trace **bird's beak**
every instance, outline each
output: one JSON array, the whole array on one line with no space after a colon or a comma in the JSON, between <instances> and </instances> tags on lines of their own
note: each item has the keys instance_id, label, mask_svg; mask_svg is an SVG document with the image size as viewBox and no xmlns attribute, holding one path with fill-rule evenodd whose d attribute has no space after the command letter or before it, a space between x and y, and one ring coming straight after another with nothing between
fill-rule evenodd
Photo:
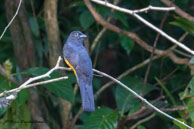
<instances>
[{"instance_id":1,"label":"bird's beak","mask_svg":"<svg viewBox=\"0 0 194 129\"><path fill-rule=\"evenodd\" d=\"M88 37L84 34L80 35L81 38L85 38Z\"/></svg>"}]
</instances>

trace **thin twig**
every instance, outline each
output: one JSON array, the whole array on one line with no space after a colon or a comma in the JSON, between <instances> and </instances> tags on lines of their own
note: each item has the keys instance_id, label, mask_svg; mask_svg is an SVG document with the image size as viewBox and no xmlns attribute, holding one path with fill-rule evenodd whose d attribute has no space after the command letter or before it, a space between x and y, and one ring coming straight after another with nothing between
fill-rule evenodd
<instances>
[{"instance_id":1,"label":"thin twig","mask_svg":"<svg viewBox=\"0 0 194 129\"><path fill-rule=\"evenodd\" d=\"M94 40L91 47L91 54L93 52L97 44L103 35L106 31L107 30L104 26L103 28L98 34Z\"/></svg>"},{"instance_id":2,"label":"thin twig","mask_svg":"<svg viewBox=\"0 0 194 129\"><path fill-rule=\"evenodd\" d=\"M141 120L140 120L131 127L130 129L134 129L139 125L150 120L157 115L154 114L156 113L152 113L151 115Z\"/></svg>"},{"instance_id":3,"label":"thin twig","mask_svg":"<svg viewBox=\"0 0 194 129\"><path fill-rule=\"evenodd\" d=\"M181 48L186 51L193 55L194 55L194 51L188 47L186 46L182 43L178 41L172 37L170 36L166 33L155 26L143 18L137 14L133 12L134 11L128 9L122 8L118 6L108 3L105 2L100 0L90 0L92 1L99 4L103 5L107 7L112 8L119 11L129 14L137 18L138 20L142 22L149 27L159 33L164 37Z\"/></svg>"},{"instance_id":4,"label":"thin twig","mask_svg":"<svg viewBox=\"0 0 194 129\"><path fill-rule=\"evenodd\" d=\"M163 78L162 77L161 82L164 82L170 79L179 68L177 66L175 69ZM155 84L152 85L155 86L159 85L159 83L155 83Z\"/></svg>"},{"instance_id":5,"label":"thin twig","mask_svg":"<svg viewBox=\"0 0 194 129\"><path fill-rule=\"evenodd\" d=\"M167 95L174 106L176 106L176 102L174 98L170 92L168 90L164 84L156 77L155 78L155 79L159 84Z\"/></svg>"},{"instance_id":6,"label":"thin twig","mask_svg":"<svg viewBox=\"0 0 194 129\"><path fill-rule=\"evenodd\" d=\"M19 4L14 16L12 18L8 24L5 28L0 37L0 41L4 35L6 31L12 23L15 18L17 15L19 11L22 1L23 0L20 0Z\"/></svg>"},{"instance_id":7,"label":"thin twig","mask_svg":"<svg viewBox=\"0 0 194 129\"><path fill-rule=\"evenodd\" d=\"M156 7L149 5L148 7L137 10L134 10L131 12L136 13L146 12L150 10L161 11L170 11L175 10L175 7Z\"/></svg>"},{"instance_id":8,"label":"thin twig","mask_svg":"<svg viewBox=\"0 0 194 129\"><path fill-rule=\"evenodd\" d=\"M79 116L83 113L83 109L82 106L81 106L78 112L73 119L71 124L71 128L73 129L77 120L78 120Z\"/></svg>"},{"instance_id":9,"label":"thin twig","mask_svg":"<svg viewBox=\"0 0 194 129\"><path fill-rule=\"evenodd\" d=\"M184 110L188 109L187 106L176 106L178 107L168 108L161 108L159 109L165 112L172 112L177 111Z\"/></svg>"},{"instance_id":10,"label":"thin twig","mask_svg":"<svg viewBox=\"0 0 194 129\"><path fill-rule=\"evenodd\" d=\"M149 64L148 64L145 76L144 81L142 93L142 96L144 96L144 92L146 88L147 81L151 67L152 63L152 59L155 52L156 48L160 35L160 33L157 33L156 37L154 41L152 52L151 52ZM160 26L161 31L162 29L164 24L167 18L168 14L168 12L166 12L162 20Z\"/></svg>"}]
</instances>

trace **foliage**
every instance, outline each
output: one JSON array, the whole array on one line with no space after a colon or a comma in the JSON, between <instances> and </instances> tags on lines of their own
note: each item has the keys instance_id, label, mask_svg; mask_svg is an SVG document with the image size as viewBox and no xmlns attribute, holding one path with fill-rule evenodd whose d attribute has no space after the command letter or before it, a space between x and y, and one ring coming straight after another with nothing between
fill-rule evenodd
<instances>
[{"instance_id":1,"label":"foliage","mask_svg":"<svg viewBox=\"0 0 194 129\"><path fill-rule=\"evenodd\" d=\"M60 0L58 3L57 13L60 32L61 45L63 45L70 32L74 30L80 30L88 36L88 41L86 44L90 53L91 58L95 68L115 77L119 75L150 57L150 53L143 48L137 45L134 40L122 35L110 31L106 31L98 42L93 52L89 50L94 40L103 27L96 21L82 0L75 1L67 0ZM182 65L174 63L170 58L165 56L165 57L152 61L152 63L145 90L143 90L144 81L147 65L139 68L121 79L121 81L140 95L144 92L144 96L150 103L162 96L166 97L159 100L153 104L161 108L172 108L178 106L186 106L187 110L167 113L180 120L194 127L194 77L192 74L193 70L194 58L191 58L189 65ZM38 76L45 73L49 70L49 50L50 48L44 18L44 0L30 0L25 2L27 21L32 32L34 49L36 56L36 65L22 69L21 64L26 65L25 62L21 62L16 55L17 49L13 38L8 30L0 41L0 65L5 70L3 75L0 68L0 93L18 87L26 78ZM123 124L126 117L138 112L143 105L141 101L128 91L120 86L114 84L100 94L95 102L96 106L96 111L91 113L83 112L77 120L75 128L86 129L101 129L130 128L140 120L146 118L152 111L149 109ZM46 124L51 128L57 129L62 128L63 121L61 109L61 98L72 104L69 115L73 117L77 114L81 106L81 101L79 89L75 95L74 90L76 82L75 75L71 72L65 72L61 70L52 73L50 78L41 79L40 81L48 80L64 76L68 76L68 80L64 80L37 86L37 95L41 104L34 103L41 112ZM19 92L17 99L12 102L8 107L0 108L0 129L3 127L6 129L36 129L32 124L33 122L29 104L31 101L31 88ZM93 4L96 10L105 20L110 16L112 18L111 23L122 29L136 34L144 41L148 43L152 47L156 34L157 33L150 29L133 17L118 11L112 10L101 5ZM194 23L177 15L175 12L169 12L167 19L164 24L163 30L168 34L178 39L186 32L190 34L184 39L185 45L193 49ZM186 128L174 121L167 120L167 118L157 114L152 120L139 124L136 129L164 129L168 128L179 129L177 128L186 129ZM150 0L139 1L135 0L127 1L119 1L119 6L130 9L138 9L146 7L149 5L165 7L160 1ZM163 16L165 12L155 11L148 11L148 13L141 13L140 15L156 26L160 26ZM2 33L4 28L8 22L6 14L5 0L0 3L0 33ZM181 9L190 13L193 11L192 6L194 3L192 0L176 1L175 2ZM93 84L95 94L108 80L103 77L94 76ZM172 46L171 42L160 36L156 49L164 50ZM25 50L21 53L21 58L30 53ZM12 76L18 83L17 84L10 80ZM184 58L189 58L184 56L177 54L177 57ZM21 24L20 18L19 24Z\"/></svg>"}]
</instances>

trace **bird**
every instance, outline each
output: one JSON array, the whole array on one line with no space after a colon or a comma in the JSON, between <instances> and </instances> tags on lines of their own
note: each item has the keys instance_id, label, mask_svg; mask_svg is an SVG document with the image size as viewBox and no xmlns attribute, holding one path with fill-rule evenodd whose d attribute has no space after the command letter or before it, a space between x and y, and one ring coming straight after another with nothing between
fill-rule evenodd
<instances>
[{"instance_id":1,"label":"bird","mask_svg":"<svg viewBox=\"0 0 194 129\"><path fill-rule=\"evenodd\" d=\"M63 56L66 63L73 71L76 77L78 85L79 85L80 89L83 111L92 112L96 111L95 110L94 98L93 91L93 87L92 83L93 77L92 62L90 57L86 49L83 44L84 39L87 37L86 35L79 31L72 31L69 35L64 45L63 50Z\"/></svg>"}]
</instances>

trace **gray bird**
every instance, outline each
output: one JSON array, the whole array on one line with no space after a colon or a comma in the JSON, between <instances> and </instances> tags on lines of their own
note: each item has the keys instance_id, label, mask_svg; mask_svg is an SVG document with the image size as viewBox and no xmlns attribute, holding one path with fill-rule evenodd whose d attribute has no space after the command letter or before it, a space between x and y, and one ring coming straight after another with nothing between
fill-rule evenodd
<instances>
[{"instance_id":1,"label":"gray bird","mask_svg":"<svg viewBox=\"0 0 194 129\"><path fill-rule=\"evenodd\" d=\"M72 32L71 32L63 48L63 56L67 65L73 70L77 80L78 84L80 88L81 96L82 100L83 110L86 111L90 112L95 111L94 101L93 90L92 82L93 76L92 66L92 62L85 47L83 45L84 38L88 37L80 31L74 31Z\"/></svg>"}]
</instances>

